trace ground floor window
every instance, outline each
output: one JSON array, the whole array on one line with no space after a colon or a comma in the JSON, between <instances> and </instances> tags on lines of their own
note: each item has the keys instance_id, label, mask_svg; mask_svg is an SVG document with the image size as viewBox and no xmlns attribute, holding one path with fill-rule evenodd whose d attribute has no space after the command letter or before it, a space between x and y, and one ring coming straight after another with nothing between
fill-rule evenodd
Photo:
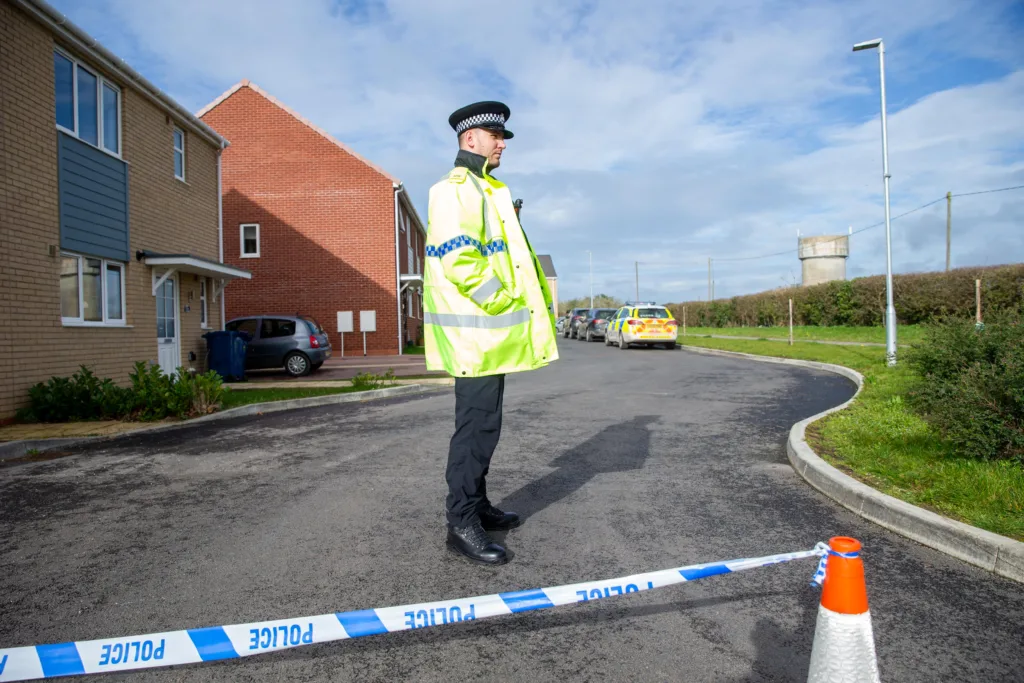
<instances>
[{"instance_id":1,"label":"ground floor window","mask_svg":"<svg viewBox=\"0 0 1024 683\"><path fill-rule=\"evenodd\" d=\"M65 252L61 254L60 291L62 323L69 325L125 325L125 263L79 255Z\"/></svg>"}]
</instances>

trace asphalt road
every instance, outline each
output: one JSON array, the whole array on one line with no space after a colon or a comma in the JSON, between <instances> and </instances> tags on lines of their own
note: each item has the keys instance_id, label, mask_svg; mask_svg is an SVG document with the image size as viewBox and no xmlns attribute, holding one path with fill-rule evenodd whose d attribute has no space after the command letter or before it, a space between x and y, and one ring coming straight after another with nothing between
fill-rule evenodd
<instances>
[{"instance_id":1,"label":"asphalt road","mask_svg":"<svg viewBox=\"0 0 1024 683\"><path fill-rule=\"evenodd\" d=\"M805 485L785 461L785 437L791 423L845 400L854 389L846 380L813 371L664 350L629 350L560 340L562 360L544 370L508 378L505 430L488 479L494 501L527 517L524 526L502 536L515 556L504 568L479 568L445 552L443 471L455 400L449 390L411 399L335 406L240 419L164 434L137 436L52 460L0 468L0 641L4 647L106 637L387 606L608 578L674 566L807 549L835 534L861 538L881 672L886 681L1024 681L1024 591L1022 587L896 536L849 513ZM364 638L231 661L93 678L138 681L667 681L805 681L819 593L808 585L814 562L802 561L625 597L431 629Z\"/></svg>"}]
</instances>

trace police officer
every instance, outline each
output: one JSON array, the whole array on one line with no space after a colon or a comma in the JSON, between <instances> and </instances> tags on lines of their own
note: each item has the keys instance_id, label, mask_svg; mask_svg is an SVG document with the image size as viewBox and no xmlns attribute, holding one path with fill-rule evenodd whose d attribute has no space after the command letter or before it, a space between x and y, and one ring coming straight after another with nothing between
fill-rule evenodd
<instances>
[{"instance_id":1,"label":"police officer","mask_svg":"<svg viewBox=\"0 0 1024 683\"><path fill-rule=\"evenodd\" d=\"M448 547L476 562L499 565L508 561L505 549L491 539L485 531L512 529L521 523L516 513L495 508L487 494L485 478L500 436L505 374L539 368L557 358L552 300L539 263L520 224L508 187L492 176L513 133L504 127L511 113L506 105L488 100L463 107L448 118L458 137L459 149L453 169L430 190L424 283L424 319L427 369L448 371L455 379L455 432L451 440L446 471Z\"/></svg>"}]
</instances>

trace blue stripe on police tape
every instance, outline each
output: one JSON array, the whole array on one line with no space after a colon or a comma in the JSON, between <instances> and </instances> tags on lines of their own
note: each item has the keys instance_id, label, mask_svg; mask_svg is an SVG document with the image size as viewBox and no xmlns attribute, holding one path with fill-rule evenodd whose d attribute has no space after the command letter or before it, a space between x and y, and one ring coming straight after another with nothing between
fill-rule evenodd
<instances>
[{"instance_id":1,"label":"blue stripe on police tape","mask_svg":"<svg viewBox=\"0 0 1024 683\"><path fill-rule=\"evenodd\" d=\"M386 628L376 613L373 609L366 610L337 613L336 616L347 634L351 637L355 637L380 634L388 632Z\"/></svg>"},{"instance_id":2,"label":"blue stripe on police tape","mask_svg":"<svg viewBox=\"0 0 1024 683\"><path fill-rule=\"evenodd\" d=\"M690 569L681 569L680 574L688 581L725 573L729 573L733 571L724 564L718 564Z\"/></svg>"},{"instance_id":3,"label":"blue stripe on police tape","mask_svg":"<svg viewBox=\"0 0 1024 683\"><path fill-rule=\"evenodd\" d=\"M37 646L36 650L39 657L44 676L49 677L84 674L85 670L76 646L74 642Z\"/></svg>"},{"instance_id":4,"label":"blue stripe on police tape","mask_svg":"<svg viewBox=\"0 0 1024 683\"><path fill-rule=\"evenodd\" d=\"M546 594L542 589L535 589L533 590L501 593L499 596L509 608L512 613L515 613L537 609L553 607L554 605Z\"/></svg>"},{"instance_id":5,"label":"blue stripe on police tape","mask_svg":"<svg viewBox=\"0 0 1024 683\"><path fill-rule=\"evenodd\" d=\"M222 626L211 627L188 630L188 634L203 661L215 661L224 659L237 658L238 654Z\"/></svg>"},{"instance_id":6,"label":"blue stripe on police tape","mask_svg":"<svg viewBox=\"0 0 1024 683\"><path fill-rule=\"evenodd\" d=\"M265 622L211 627L119 638L0 649L0 681L18 681L90 673L108 673L236 658L304 645L405 630L552 607L648 590L711 576L829 554L829 548L820 542L813 550L663 570L614 579L411 605L337 613ZM283 640L278 645L278 632Z\"/></svg>"}]
</instances>

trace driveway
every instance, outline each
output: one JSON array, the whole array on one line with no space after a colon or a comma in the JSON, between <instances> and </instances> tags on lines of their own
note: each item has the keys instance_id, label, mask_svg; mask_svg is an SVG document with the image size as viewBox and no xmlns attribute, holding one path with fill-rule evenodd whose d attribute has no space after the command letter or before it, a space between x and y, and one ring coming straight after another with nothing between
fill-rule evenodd
<instances>
[{"instance_id":1,"label":"driveway","mask_svg":"<svg viewBox=\"0 0 1024 683\"><path fill-rule=\"evenodd\" d=\"M854 387L844 379L814 371L665 350L629 350L560 340L562 359L547 369L508 378L504 432L487 484L496 502L527 517L524 525L503 537L515 558L499 569L472 566L444 551L443 473L455 399L449 390L414 398L319 408L238 419L165 434L138 435L48 461L0 467L0 644L6 647L106 637L388 606L607 578L681 565L807 549L836 534L863 540L869 595L883 680L895 681L1022 681L1021 626L1024 622L1024 591L1020 586L916 544L853 516L803 483L786 462L785 437L792 423L849 398ZM808 586L814 563L805 560L626 597L449 626L314 646L238 660L93 679L141 681L589 681L805 681L819 591Z\"/></svg>"}]
</instances>

